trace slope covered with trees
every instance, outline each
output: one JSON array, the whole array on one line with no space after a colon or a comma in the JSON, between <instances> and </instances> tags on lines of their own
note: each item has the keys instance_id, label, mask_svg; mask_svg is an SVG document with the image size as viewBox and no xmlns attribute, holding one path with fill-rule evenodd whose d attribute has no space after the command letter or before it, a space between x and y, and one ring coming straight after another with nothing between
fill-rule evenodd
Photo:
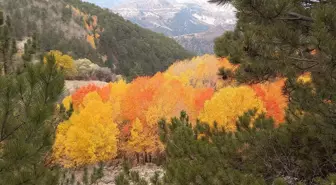
<instances>
[{"instance_id":1,"label":"slope covered with trees","mask_svg":"<svg viewBox=\"0 0 336 185\"><path fill-rule=\"evenodd\" d=\"M87 58L101 66L108 66L116 73L124 75L131 78L141 75L151 75L158 71L163 70L176 60L183 59L192 55L184 49L173 40L164 36L139 27L106 9L78 0L57 0L53 1L43 0L0 0L0 7L6 10L6 14L10 15L12 19L14 35L19 40L24 40L28 37L32 37L36 33L41 44L40 47L42 51L57 50L70 55L76 59L81 58Z\"/></svg>"}]
</instances>

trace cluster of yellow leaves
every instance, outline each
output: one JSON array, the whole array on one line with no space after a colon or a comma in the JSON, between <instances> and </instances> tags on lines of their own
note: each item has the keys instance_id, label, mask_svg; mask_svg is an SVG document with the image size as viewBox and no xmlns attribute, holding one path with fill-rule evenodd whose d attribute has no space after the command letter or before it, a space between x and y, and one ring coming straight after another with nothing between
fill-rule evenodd
<instances>
[{"instance_id":1,"label":"cluster of yellow leaves","mask_svg":"<svg viewBox=\"0 0 336 185\"><path fill-rule=\"evenodd\" d=\"M99 95L95 92L90 92L84 100L85 107L78 113L74 113L70 118L70 119L58 125L56 138L53 150L55 158L66 167L70 167L79 165L92 164L101 161L112 159L117 156L117 147L119 131L116 123L114 123L112 116L114 112L113 107L107 103L103 103Z\"/></svg>"},{"instance_id":2,"label":"cluster of yellow leaves","mask_svg":"<svg viewBox=\"0 0 336 185\"><path fill-rule=\"evenodd\" d=\"M68 55L64 54L61 52L57 50L52 50L46 55L53 55L55 57L56 63L57 65L65 71L67 75L71 75L75 73L76 73L76 71L74 61L72 57ZM44 63L46 63L46 58L44 58Z\"/></svg>"},{"instance_id":3,"label":"cluster of yellow leaves","mask_svg":"<svg viewBox=\"0 0 336 185\"><path fill-rule=\"evenodd\" d=\"M298 82L303 83L303 84L312 82L312 80L311 73L305 73L301 75L300 75L297 80Z\"/></svg>"},{"instance_id":4,"label":"cluster of yellow leaves","mask_svg":"<svg viewBox=\"0 0 336 185\"><path fill-rule=\"evenodd\" d=\"M237 118L242 115L247 111L257 109L257 115L265 111L263 103L257 96L255 92L248 86L240 86L238 87L227 87L223 88L214 94L210 101L206 102L203 110L200 114L199 117L202 122L206 122L213 126L215 121L219 127L224 127L228 131L235 131Z\"/></svg>"},{"instance_id":5,"label":"cluster of yellow leaves","mask_svg":"<svg viewBox=\"0 0 336 185\"><path fill-rule=\"evenodd\" d=\"M91 46L92 48L96 49L96 47L95 40L93 39L95 39L93 35L89 35L88 33L87 37L87 41Z\"/></svg>"},{"instance_id":6,"label":"cluster of yellow leaves","mask_svg":"<svg viewBox=\"0 0 336 185\"><path fill-rule=\"evenodd\" d=\"M234 71L238 66L233 65L229 63L229 61L225 58L218 58L212 55L205 55L203 56L199 56L189 60L180 61L170 66L166 72L167 75L175 76L180 80L186 84L191 85L195 87L202 87L221 88L217 85L223 84L218 82L222 81L217 74L219 68L223 68Z\"/></svg>"},{"instance_id":7,"label":"cluster of yellow leaves","mask_svg":"<svg viewBox=\"0 0 336 185\"><path fill-rule=\"evenodd\" d=\"M63 105L66 110L70 110L71 105L72 101L71 96L68 96L64 98L62 102Z\"/></svg>"},{"instance_id":8,"label":"cluster of yellow leaves","mask_svg":"<svg viewBox=\"0 0 336 185\"><path fill-rule=\"evenodd\" d=\"M91 46L92 48L96 49L96 45L95 40L100 38L100 34L102 31L98 25L98 17L96 16L91 16L85 15L83 18L83 19L85 26L86 29L88 33L86 37L87 37L87 41ZM89 18L92 19L92 22L89 22Z\"/></svg>"},{"instance_id":9,"label":"cluster of yellow leaves","mask_svg":"<svg viewBox=\"0 0 336 185\"><path fill-rule=\"evenodd\" d=\"M282 95L283 79L270 83L251 85L235 85L234 80L223 82L217 75L218 69L223 67L234 72L237 67L229 63L228 59L220 59L206 54L205 56L175 63L165 73L158 73L151 77L139 77L130 83L121 80L102 87L91 85L78 89L73 95L64 99L63 104L68 109L73 104L74 112L72 116L58 127L56 141L54 147L54 154L57 161L66 166L83 165L113 159L118 153L131 154L144 152L151 153L161 152L165 149L159 140L157 123L163 118L168 119L179 115L182 110L186 111L193 123L198 119L209 124L213 127L215 122L229 131L235 131L237 118L249 110L256 109L258 115L265 111L268 116L273 117L280 123L284 118L284 110L287 105L286 96ZM222 89L217 85L221 83Z\"/></svg>"},{"instance_id":10,"label":"cluster of yellow leaves","mask_svg":"<svg viewBox=\"0 0 336 185\"><path fill-rule=\"evenodd\" d=\"M92 48L96 49L96 46L95 39L97 39L100 37L100 33L104 30L98 28L98 17L94 15L91 15L93 16L87 14L72 6L71 5L72 11L74 16L79 17L81 17L83 20L85 28L87 32L86 38L87 42L91 45ZM90 17L93 21L91 22L87 21L89 20ZM95 33L93 33L93 30L95 30Z\"/></svg>"},{"instance_id":11,"label":"cluster of yellow leaves","mask_svg":"<svg viewBox=\"0 0 336 185\"><path fill-rule=\"evenodd\" d=\"M78 9L72 6L71 7L72 11L74 16L85 16L86 14Z\"/></svg>"}]
</instances>

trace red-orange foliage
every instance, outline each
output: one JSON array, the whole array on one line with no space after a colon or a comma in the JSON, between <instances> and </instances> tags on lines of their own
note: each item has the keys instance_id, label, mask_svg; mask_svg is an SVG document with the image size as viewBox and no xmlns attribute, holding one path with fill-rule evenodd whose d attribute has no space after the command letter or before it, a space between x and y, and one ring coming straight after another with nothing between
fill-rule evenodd
<instances>
[{"instance_id":1,"label":"red-orange foliage","mask_svg":"<svg viewBox=\"0 0 336 185\"><path fill-rule=\"evenodd\" d=\"M79 109L83 102L83 100L88 93L96 91L100 88L99 87L93 84L88 84L90 85L84 86L82 87L77 90L72 96L72 102L75 110Z\"/></svg>"},{"instance_id":2,"label":"red-orange foliage","mask_svg":"<svg viewBox=\"0 0 336 185\"><path fill-rule=\"evenodd\" d=\"M284 122L285 116L285 110L287 106L287 97L283 94L282 89L284 87L285 79L280 79L273 82L268 82L261 84L252 85L252 87L256 93L258 97L262 100L266 109L267 110L266 115L270 117L273 117L277 124Z\"/></svg>"},{"instance_id":3,"label":"red-orange foliage","mask_svg":"<svg viewBox=\"0 0 336 185\"><path fill-rule=\"evenodd\" d=\"M121 130L121 134L122 136L126 136L130 134L131 126L132 128L132 123L127 123L127 124L123 126Z\"/></svg>"},{"instance_id":4,"label":"red-orange foliage","mask_svg":"<svg viewBox=\"0 0 336 185\"><path fill-rule=\"evenodd\" d=\"M201 89L197 89L195 93L195 108L197 112L198 112L203 109L205 101L210 100L214 93L214 89L210 88L203 88Z\"/></svg>"},{"instance_id":5,"label":"red-orange foliage","mask_svg":"<svg viewBox=\"0 0 336 185\"><path fill-rule=\"evenodd\" d=\"M98 88L97 91L101 98L102 98L103 102L107 102L110 98L110 93L111 89L110 86L106 85L108 86L101 87L103 88Z\"/></svg>"},{"instance_id":6,"label":"red-orange foliage","mask_svg":"<svg viewBox=\"0 0 336 185\"><path fill-rule=\"evenodd\" d=\"M157 90L160 86L161 82L162 84L164 80L163 74L159 73L157 74L151 78L147 77L140 77L136 79L130 84L129 89L124 96L122 102L122 106L121 108L124 119L132 121L136 118L138 118L142 121L144 121L145 120L144 113L148 108L150 105L154 95Z\"/></svg>"}]
</instances>

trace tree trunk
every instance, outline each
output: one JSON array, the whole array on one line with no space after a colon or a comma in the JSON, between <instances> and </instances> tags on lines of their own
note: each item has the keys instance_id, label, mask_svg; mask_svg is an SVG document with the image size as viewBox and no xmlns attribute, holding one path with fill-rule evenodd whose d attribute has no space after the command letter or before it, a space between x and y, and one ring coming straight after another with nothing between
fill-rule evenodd
<instances>
[{"instance_id":1,"label":"tree trunk","mask_svg":"<svg viewBox=\"0 0 336 185\"><path fill-rule=\"evenodd\" d=\"M139 163L139 153L136 153L137 163L138 165Z\"/></svg>"},{"instance_id":2,"label":"tree trunk","mask_svg":"<svg viewBox=\"0 0 336 185\"><path fill-rule=\"evenodd\" d=\"M147 157L147 152L145 152L145 163L147 163L148 162Z\"/></svg>"},{"instance_id":3,"label":"tree trunk","mask_svg":"<svg viewBox=\"0 0 336 185\"><path fill-rule=\"evenodd\" d=\"M153 162L152 161L152 156L150 152L149 154L149 163Z\"/></svg>"}]
</instances>

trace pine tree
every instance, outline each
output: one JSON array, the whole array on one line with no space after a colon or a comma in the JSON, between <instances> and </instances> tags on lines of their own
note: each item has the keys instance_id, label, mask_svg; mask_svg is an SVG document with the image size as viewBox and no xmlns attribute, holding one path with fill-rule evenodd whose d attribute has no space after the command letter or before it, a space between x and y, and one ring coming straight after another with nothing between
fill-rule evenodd
<instances>
[{"instance_id":1,"label":"pine tree","mask_svg":"<svg viewBox=\"0 0 336 185\"><path fill-rule=\"evenodd\" d=\"M216 126L212 130L208 124L199 123L193 128L186 114L182 112L180 118L174 118L169 123L163 120L160 123L160 127L162 132L161 139L166 145L166 152L167 162L165 168L166 171L164 179L166 184L174 184L178 185L189 184L210 185L221 184L239 184L243 185L254 184L265 184L264 180L258 174L248 170L251 164L245 162L242 155L236 152L246 143L243 141L237 140L235 135ZM272 124L272 122L268 120L268 124Z\"/></svg>"},{"instance_id":2,"label":"pine tree","mask_svg":"<svg viewBox=\"0 0 336 185\"><path fill-rule=\"evenodd\" d=\"M40 49L39 45L38 36L37 38L37 33L34 33L32 37L32 39L28 39L26 43L24 45L24 52L22 56L21 57L23 61L24 64L23 65L25 68L28 64L28 63L32 62L34 55L39 54Z\"/></svg>"},{"instance_id":3,"label":"pine tree","mask_svg":"<svg viewBox=\"0 0 336 185\"><path fill-rule=\"evenodd\" d=\"M0 104L1 108L0 115L0 127L1 131L0 136L0 173L1 179L0 184L53 184L57 183L53 169L48 169L46 161L49 152L53 143L53 137L55 126L52 119L56 101L61 93L64 85L64 80L63 76L58 70L53 56L48 56L48 65L41 64L33 66L29 66L22 74L16 76L10 75L1 77L0 82Z\"/></svg>"},{"instance_id":4,"label":"pine tree","mask_svg":"<svg viewBox=\"0 0 336 185\"><path fill-rule=\"evenodd\" d=\"M268 176L274 177L276 173L310 184L318 177L325 178L330 173L335 173L336 160L334 156L336 152L335 140L336 134L336 64L335 54L336 50L335 14L336 8L336 2L331 0L320 1L302 0L271 0L267 1L261 0L212 0L220 4L232 3L237 10L238 23L234 31L226 33L216 40L215 48L217 56L229 56L231 62L240 64L236 77L241 82L253 83L265 80L270 80L280 76L286 77L287 81L283 92L289 96L289 106L287 112L286 123L271 135L263 141L265 150L274 148L274 153L265 153L274 160L266 159L270 163L264 168L268 170ZM310 74L311 80L306 81L296 80L302 74Z\"/></svg>"},{"instance_id":5,"label":"pine tree","mask_svg":"<svg viewBox=\"0 0 336 185\"><path fill-rule=\"evenodd\" d=\"M63 73L58 69L55 59L52 55L47 56L47 60L46 64L41 63L34 65L27 65L27 68L18 74L10 74L9 69L13 69L11 56L14 49L7 48L14 46L7 43L15 43L15 40L10 37L8 18L6 24L1 29L2 33L0 49L2 52L1 62L6 66L3 70L3 76L0 77L0 178L1 176L0 184L8 184L12 185L27 184L35 185L54 184L58 184L58 171L56 167L51 167L49 158L49 154L53 141L55 130L55 124L53 114L55 110L57 101L63 90L64 84L64 80Z\"/></svg>"},{"instance_id":6,"label":"pine tree","mask_svg":"<svg viewBox=\"0 0 336 185\"><path fill-rule=\"evenodd\" d=\"M13 62L13 57L16 52L17 52L16 43L15 39L13 38L12 33L11 21L8 15L4 20L4 14L5 13L1 12L1 20L2 24L0 26L0 51L1 61L0 65L1 75L5 75L10 73L14 70L12 68L14 67Z\"/></svg>"}]
</instances>

